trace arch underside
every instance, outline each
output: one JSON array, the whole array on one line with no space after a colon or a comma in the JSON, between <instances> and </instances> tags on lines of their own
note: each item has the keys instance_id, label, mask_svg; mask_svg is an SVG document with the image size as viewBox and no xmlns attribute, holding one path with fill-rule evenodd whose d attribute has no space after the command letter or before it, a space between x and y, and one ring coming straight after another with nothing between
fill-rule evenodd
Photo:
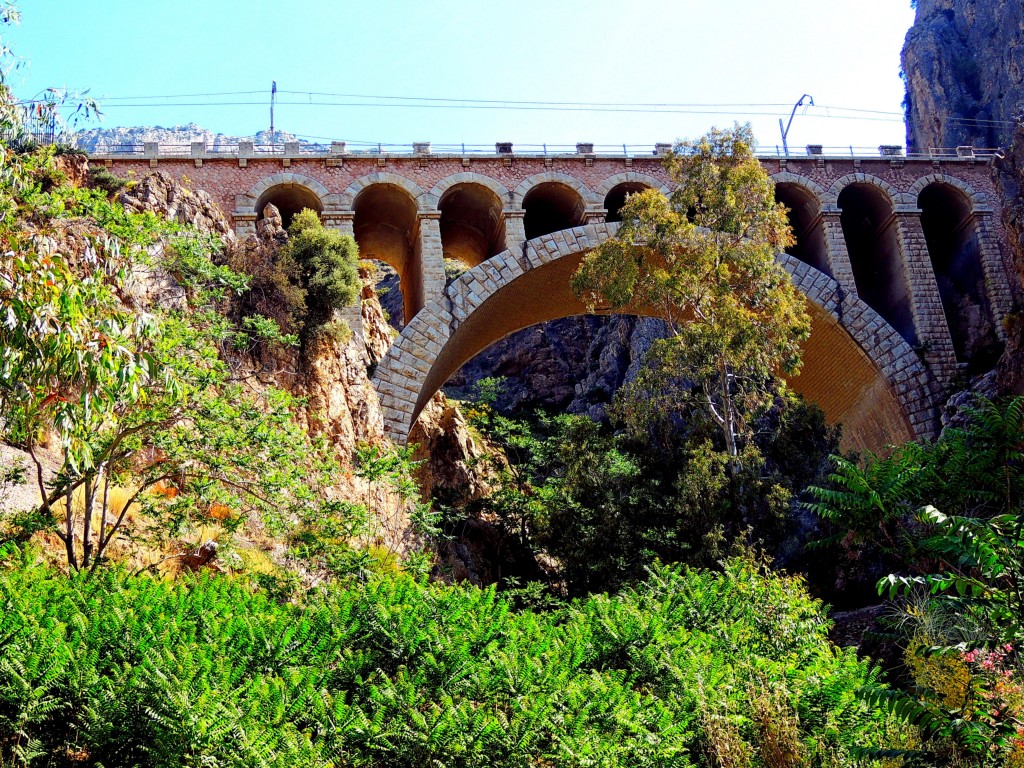
<instances>
[{"instance_id":1,"label":"arch underside","mask_svg":"<svg viewBox=\"0 0 1024 768\"><path fill-rule=\"evenodd\" d=\"M457 369L495 342L516 331L542 322L587 313L570 288L570 279L585 253L616 230L614 225L588 225L527 242L521 253L506 251L464 274L449 286L443 301L429 303L403 332L379 366L374 378L385 412L386 427L392 438L403 443L423 407ZM829 277L785 254L779 258L808 298L813 331L804 348L804 370L789 382L793 389L822 408L831 423L842 423L844 448L880 451L887 445L929 435L931 421L926 373L904 341L861 301L843 296ZM843 322L855 323L853 333Z\"/></svg>"}]
</instances>

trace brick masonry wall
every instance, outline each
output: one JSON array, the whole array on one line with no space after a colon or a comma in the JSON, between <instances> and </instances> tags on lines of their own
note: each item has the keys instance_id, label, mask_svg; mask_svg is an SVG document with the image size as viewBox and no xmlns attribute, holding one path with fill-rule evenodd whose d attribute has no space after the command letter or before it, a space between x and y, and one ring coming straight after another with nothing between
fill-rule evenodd
<instances>
[{"instance_id":1,"label":"brick masonry wall","mask_svg":"<svg viewBox=\"0 0 1024 768\"><path fill-rule=\"evenodd\" d=\"M210 158L92 158L92 165L105 165L118 175L139 177L160 169L187 186L209 192L243 235L252 229L256 200L270 182L300 184L314 191L322 201L326 223L351 232L353 200L362 189L379 182L403 187L415 198L419 214L419 239L416 250L414 311L420 311L379 367L377 379L392 436L403 441L422 403L433 393L423 390L440 356L455 354L445 346L452 334L483 303L526 272L549 261L580 253L606 237L604 196L617 182L638 181L667 190L670 182L657 156L631 158L512 156L347 156L340 157ZM818 355L819 372L804 371L803 382L841 412L860 421L860 447L882 447L877 441L932 434L937 426L936 410L953 381L956 362L920 224L917 196L927 184L938 181L958 188L970 198L980 235L982 264L997 326L1012 308L1006 269L1005 238L992 171L987 163L970 160L793 158L762 160L765 170L781 182L796 183L812 191L820 203L830 277L786 257L785 263L799 286L854 339L869 362L866 368L838 346L831 361ZM839 219L838 196L846 184L876 184L892 203L917 336L925 344L916 352L858 296ZM447 186L468 181L484 183L502 199L508 250L473 269L445 291L437 200ZM522 200L532 186L552 180L575 188L583 199L586 225L524 243ZM857 370L860 383L847 396L835 362L846 357ZM881 392L888 391L894 405L885 405Z\"/></svg>"}]
</instances>

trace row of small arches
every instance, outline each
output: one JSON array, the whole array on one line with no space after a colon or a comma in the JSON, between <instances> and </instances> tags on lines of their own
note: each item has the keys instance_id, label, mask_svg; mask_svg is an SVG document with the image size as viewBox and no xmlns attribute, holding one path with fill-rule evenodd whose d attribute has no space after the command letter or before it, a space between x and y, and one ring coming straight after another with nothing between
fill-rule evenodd
<instances>
[{"instance_id":1,"label":"row of small arches","mask_svg":"<svg viewBox=\"0 0 1024 768\"><path fill-rule=\"evenodd\" d=\"M464 234L472 243L461 242L453 248L453 257L465 260L471 266L505 249L501 229L506 211L523 210L527 240L584 223L588 209L605 215L607 221L616 221L628 194L652 187L668 191L656 178L636 173L624 173L608 178L595 193L573 177L559 173L540 174L526 179L512 192L488 177L466 173L444 179L427 194L406 178L390 174L378 174L355 181L344 194L333 194L313 179L285 174L263 180L248 196L254 203L254 212L260 217L266 204L273 203L281 212L287 225L298 210L309 208L319 212L352 210L358 220L376 218L379 210L391 214L396 226L411 230L418 212L433 210L441 212L442 229Z\"/></svg>"},{"instance_id":2,"label":"row of small arches","mask_svg":"<svg viewBox=\"0 0 1024 768\"><path fill-rule=\"evenodd\" d=\"M461 173L438 184L430 193L423 193L411 181L389 174L377 174L354 183L344 195L333 195L311 178L296 182L293 176L265 179L249 196L255 199L254 212L260 217L268 203L277 206L286 227L297 212L307 208L322 214L348 210L353 216L353 231L363 259L381 262L398 272L405 320L413 316L423 303L421 255L420 214L424 209L437 211L443 257L470 269L506 249L510 243L506 215L509 210L520 210L526 240L585 224L587 209L601 212L609 222L618 220L627 195L655 186L665 190L657 179L622 173L607 180L603 197L564 174L539 174L510 192L490 178Z\"/></svg>"},{"instance_id":3,"label":"row of small arches","mask_svg":"<svg viewBox=\"0 0 1024 768\"><path fill-rule=\"evenodd\" d=\"M858 295L913 346L922 342L915 323L907 267L897 236L896 210L919 209L927 247L958 361L982 364L996 351L993 314L985 284L977 210L986 201L957 179L935 175L921 178L907 193L898 193L883 180L857 173L838 180L826 191L807 178L784 172L776 175L776 199L787 207L797 243L788 252L833 278L822 213L838 209ZM616 174L593 192L571 176L555 173L537 174L510 191L491 178L468 173L448 177L426 193L406 178L384 172L355 181L343 195L333 195L312 179L278 181L272 176L253 189L258 215L269 202L280 208L286 224L300 209L352 211L354 232L362 257L386 263L399 273L407 319L422 305L420 211L437 211L443 256L470 268L508 248L507 213L521 209L527 240L586 223L587 210L603 214L608 222L618 221L627 196L652 187L668 191L657 178L634 173ZM989 348L980 359L974 360L979 348Z\"/></svg>"},{"instance_id":4,"label":"row of small arches","mask_svg":"<svg viewBox=\"0 0 1024 768\"><path fill-rule=\"evenodd\" d=\"M907 193L896 193L882 181L864 175L849 177L845 186L834 185L827 193L790 174L776 176L775 198L789 209L789 217L797 243L787 251L802 261L834 278L823 215L827 208L839 211L842 234L849 256L857 294L912 345L922 344L921 330L916 326L906 256L901 248L896 215L898 211L920 212L921 227L957 361L980 370L991 364L999 349L992 304L986 285L982 249L982 227L977 214L986 201L957 179L937 176L922 177Z\"/></svg>"}]
</instances>

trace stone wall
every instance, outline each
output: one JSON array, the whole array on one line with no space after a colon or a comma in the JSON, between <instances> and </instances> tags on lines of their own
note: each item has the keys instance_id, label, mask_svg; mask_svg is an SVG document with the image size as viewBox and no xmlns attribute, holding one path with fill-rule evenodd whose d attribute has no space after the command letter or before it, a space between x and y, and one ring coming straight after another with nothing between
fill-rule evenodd
<instances>
[{"instance_id":1,"label":"stone wall","mask_svg":"<svg viewBox=\"0 0 1024 768\"><path fill-rule=\"evenodd\" d=\"M413 239L393 265L401 276L407 323L391 363L402 365L399 387L412 388L385 415L390 436L403 440L416 413L459 364L503 335L539 322L581 313L579 304L565 294L566 265L596 243L593 225L605 222L605 196L620 183L667 189L668 180L658 157L528 156L370 156L296 157L151 158L92 158L121 175L146 174L154 167L187 185L203 189L230 212L236 232L244 235L254 227L258 207L273 190L302 190L294 199L318 201L325 224L357 234L360 195L369 190L386 190L408 201L410 220L403 236ZM969 257L980 262L992 325L1000 335L1013 304L1008 285L1003 227L990 165L976 158L812 157L766 158L761 162L779 185L798 187L813 200L825 254L806 290L828 290L813 301L836 320L867 361L856 396L831 397L846 385L807 371L805 381L817 381L818 398L833 403L833 415L850 412L870 386L887 391L897 406L878 406L888 426L864 427L864 447L878 447L876 439L932 435L937 424L937 406L955 387L964 364L956 356L918 206L920 191L937 185L965 203L978 251ZM468 183L489 190L501 204L506 250L484 261L457 280L458 289L445 288L443 222L453 209L438 207L446 191ZM879 220L866 225L892 232L885 258L899 268L872 275L848 250L849 226L839 199L850 190L882 201ZM526 243L523 216L530 217L530 190L553 186L577 200L574 223ZM502 335L481 332L486 342L445 347L450 335L472 333L480 304L509 284L529 282L534 292L510 304L503 299ZM565 263L557 270L543 270L547 280L519 280L536 267L529 254L546 254ZM906 324L894 324L886 294L901 302ZM814 363L839 372L833 362L847 352L838 351L830 358L826 350ZM377 384L387 390L392 370L382 364ZM404 345L424 352L406 359L399 354ZM899 280L876 296L877 280ZM419 314L433 322L415 322Z\"/></svg>"}]
</instances>

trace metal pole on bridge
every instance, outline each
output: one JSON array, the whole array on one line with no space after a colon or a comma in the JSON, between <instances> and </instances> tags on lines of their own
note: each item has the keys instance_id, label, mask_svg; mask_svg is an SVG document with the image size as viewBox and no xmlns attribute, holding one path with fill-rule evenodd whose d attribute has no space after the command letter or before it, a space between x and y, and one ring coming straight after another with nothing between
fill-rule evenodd
<instances>
[{"instance_id":1,"label":"metal pole on bridge","mask_svg":"<svg viewBox=\"0 0 1024 768\"><path fill-rule=\"evenodd\" d=\"M274 121L274 112L277 90L276 81L272 81L271 97L270 104L270 140L273 145L274 141L274 134L275 130Z\"/></svg>"},{"instance_id":2,"label":"metal pole on bridge","mask_svg":"<svg viewBox=\"0 0 1024 768\"><path fill-rule=\"evenodd\" d=\"M781 132L784 154L788 157L788 146L787 139L788 133L795 115L796 110L803 104L805 99L809 99L809 106L814 106L814 102L813 97L805 93L800 98L793 107L788 123L784 126L782 118L779 119L780 130Z\"/></svg>"}]
</instances>

